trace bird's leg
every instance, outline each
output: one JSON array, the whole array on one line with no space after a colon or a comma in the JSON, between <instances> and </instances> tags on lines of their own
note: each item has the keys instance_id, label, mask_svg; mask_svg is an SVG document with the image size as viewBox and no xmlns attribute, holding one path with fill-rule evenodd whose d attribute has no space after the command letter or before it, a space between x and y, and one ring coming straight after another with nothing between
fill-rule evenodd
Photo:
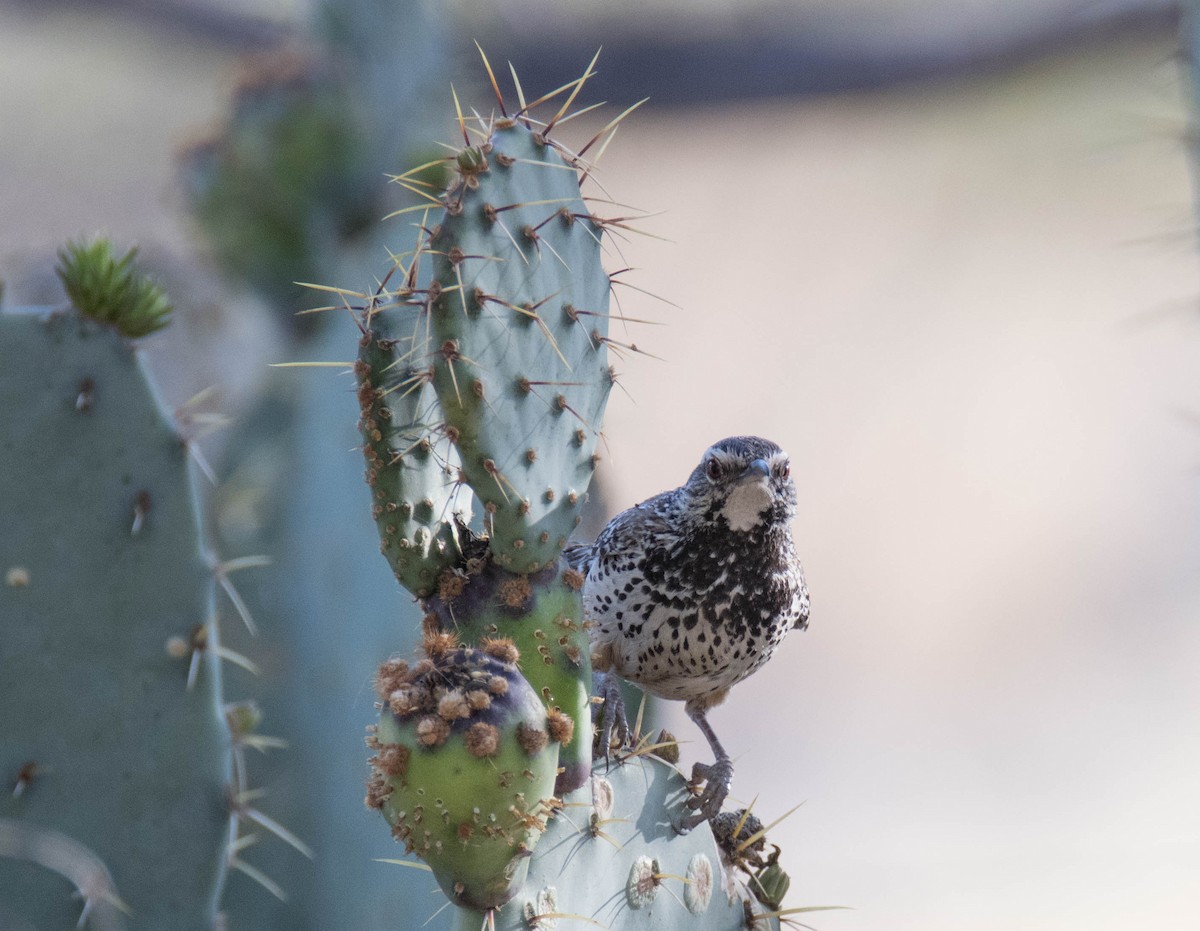
<instances>
[{"instance_id":1,"label":"bird's leg","mask_svg":"<svg viewBox=\"0 0 1200 931\"><path fill-rule=\"evenodd\" d=\"M723 692L717 699L700 702L690 701L685 704L685 711L699 728L707 740L715 756L713 764L694 763L691 782L693 787L704 781L705 786L702 792L687 801L685 806L693 812L680 819L677 829L679 833L686 833L705 821L710 820L718 814L730 790L733 774L732 760L722 746L706 718L706 711L725 696Z\"/></svg>"},{"instance_id":2,"label":"bird's leg","mask_svg":"<svg viewBox=\"0 0 1200 931\"><path fill-rule=\"evenodd\" d=\"M619 747L624 747L629 741L630 733L620 683L614 674L596 671L593 675L593 691L602 701L593 713L594 721L599 720L599 738L607 768L609 762L613 732L616 732Z\"/></svg>"}]
</instances>

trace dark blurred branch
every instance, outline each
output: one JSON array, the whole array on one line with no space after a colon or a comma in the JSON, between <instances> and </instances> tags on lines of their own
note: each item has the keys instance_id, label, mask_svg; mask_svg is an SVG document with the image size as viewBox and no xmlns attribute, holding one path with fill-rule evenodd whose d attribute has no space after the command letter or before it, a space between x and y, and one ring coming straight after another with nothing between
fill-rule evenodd
<instances>
[{"instance_id":1,"label":"dark blurred branch","mask_svg":"<svg viewBox=\"0 0 1200 931\"><path fill-rule=\"evenodd\" d=\"M927 10L922 22L915 15L882 23L879 18L824 16L783 15L748 20L719 34L694 34L685 38L632 32L617 35L566 33L552 35L515 31L508 35L478 36L493 59L511 58L526 87L553 87L572 79L600 45L604 47L592 92L606 98L627 101L642 96L649 88L656 104L687 104L868 89L995 70L1107 35L1149 33L1172 28L1178 22L1178 6L1169 0L1124 0L1102 4L1083 0L1058 11L1005 9L1004 4L938 18Z\"/></svg>"},{"instance_id":2,"label":"dark blurred branch","mask_svg":"<svg viewBox=\"0 0 1200 931\"><path fill-rule=\"evenodd\" d=\"M593 90L615 100L629 100L651 87L657 104L678 104L864 89L992 70L1104 35L1169 29L1178 22L1178 4L1172 0L1060 0L1042 7L976 6L959 13L950 5L943 11L898 12L883 5L877 17L842 15L826 10L780 13L777 6L756 14L752 5L734 28L691 28L685 37L663 20L604 25L587 31L573 28L569 12L557 7L552 26L497 17L485 26L470 20L458 24L456 46L469 50L477 37L494 61L512 60L527 87L554 87L577 76L579 68L602 45L604 50ZM7 0L32 9L59 6L99 8L248 52L274 46L293 32L287 23L191 0Z\"/></svg>"},{"instance_id":3,"label":"dark blurred branch","mask_svg":"<svg viewBox=\"0 0 1200 931\"><path fill-rule=\"evenodd\" d=\"M47 13L61 9L73 9L91 12L107 12L132 19L150 28L163 29L238 51L256 51L273 47L296 31L290 25L280 20L235 10L227 7L215 7L200 0L0 0L0 4L21 9L34 14Z\"/></svg>"}]
</instances>

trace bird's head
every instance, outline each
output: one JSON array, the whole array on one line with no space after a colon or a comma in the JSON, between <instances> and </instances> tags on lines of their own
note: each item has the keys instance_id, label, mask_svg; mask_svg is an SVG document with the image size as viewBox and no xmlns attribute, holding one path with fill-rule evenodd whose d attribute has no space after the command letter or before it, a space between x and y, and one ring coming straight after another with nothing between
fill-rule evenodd
<instances>
[{"instance_id":1,"label":"bird's head","mask_svg":"<svg viewBox=\"0 0 1200 931\"><path fill-rule=\"evenodd\" d=\"M691 510L706 521L725 521L730 530L743 533L768 524L788 525L795 514L796 498L795 486L790 476L789 456L775 443L758 437L738 436L720 440L708 448L685 486L691 500Z\"/></svg>"}]
</instances>

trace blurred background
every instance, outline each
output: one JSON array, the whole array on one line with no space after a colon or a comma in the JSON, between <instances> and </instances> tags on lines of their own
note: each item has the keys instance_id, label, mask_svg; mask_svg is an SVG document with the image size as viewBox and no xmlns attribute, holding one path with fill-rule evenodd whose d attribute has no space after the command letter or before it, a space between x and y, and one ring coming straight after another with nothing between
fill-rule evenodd
<instances>
[{"instance_id":1,"label":"blurred background","mask_svg":"<svg viewBox=\"0 0 1200 931\"><path fill-rule=\"evenodd\" d=\"M264 635L235 645L264 667L261 683L230 672L227 694L258 696L290 750L256 763L271 811L319 850L313 865L286 849L246 854L293 893L287 907L237 873L227 890L232 928L417 928L438 906L426 882L370 858L399 855L382 824L361 806L361 726L371 720L370 668L407 636L406 604L378 555L359 475L350 382L330 369L282 377L269 361L351 358L355 331L341 315L293 316L306 300L294 280L367 287L410 236L402 221L377 224L395 197L382 175L424 161L449 131L450 85L484 112L492 103L471 39L497 63L512 60L530 97L572 78L604 46L589 100L611 105L563 135L583 142L622 108L650 95L602 157L598 178L614 199L652 214L611 258L639 270L619 296L627 314L663 324L630 328L644 355L627 358L606 419L607 449L596 520L682 481L714 439L759 432L790 450L801 504L796 534L813 594L813 622L711 717L738 766L734 793L769 821L803 802L772 834L793 881L787 905L848 905L855 911L812 915L820 931L1200 928L1200 509L1200 300L1191 188L1195 96L1175 5L1151 0L672 0L663 4L506 0L494 4L275 0L0 0L0 272L8 305L57 301L52 256L66 238L99 230L141 251L181 306L178 322L146 346L171 404L203 396L232 426L202 443L221 480L213 492L213 528L228 555L267 551L276 562L245 583ZM661 710L692 760L707 750L677 706ZM302 695L278 693L295 667L311 673ZM404 891L384 910L372 891L393 882Z\"/></svg>"}]
</instances>

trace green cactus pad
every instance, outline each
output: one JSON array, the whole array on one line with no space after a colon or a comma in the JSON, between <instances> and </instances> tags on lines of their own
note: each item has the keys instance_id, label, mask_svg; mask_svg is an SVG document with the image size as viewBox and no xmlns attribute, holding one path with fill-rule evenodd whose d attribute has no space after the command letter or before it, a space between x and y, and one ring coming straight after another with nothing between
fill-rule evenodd
<instances>
[{"instance_id":1,"label":"green cactus pad","mask_svg":"<svg viewBox=\"0 0 1200 931\"><path fill-rule=\"evenodd\" d=\"M583 609L578 579L560 574L556 566L528 576L511 573L489 561L456 577L460 585L446 584L425 604L441 629L455 634L460 641L478 645L490 638L508 638L520 654L516 664L548 710L557 709L573 721L573 737L563 746L559 760L560 771L555 790L559 796L582 786L590 774L592 753L589 690L591 671L588 638L583 626Z\"/></svg>"},{"instance_id":2,"label":"green cactus pad","mask_svg":"<svg viewBox=\"0 0 1200 931\"><path fill-rule=\"evenodd\" d=\"M443 198L448 208L427 242L433 257L434 282L428 294L434 385L468 480L483 503L484 524L496 562L512 571L528 573L553 564L575 526L592 473L600 423L612 381L607 362L607 330L610 280L600 264L600 231L580 195L577 171L542 137L514 120L496 122L487 144L466 149L457 159L461 177Z\"/></svg>"},{"instance_id":3,"label":"green cactus pad","mask_svg":"<svg viewBox=\"0 0 1200 931\"><path fill-rule=\"evenodd\" d=\"M0 509L0 616L3 628L0 745L0 816L80 843L105 865L135 928L212 929L226 868L232 817L225 790L233 778L231 742L222 710L212 568L203 550L186 446L161 410L137 356L115 330L69 313L47 315L0 314ZM74 927L82 907L63 878L19 860L0 860L0 902L30 925L45 929Z\"/></svg>"},{"instance_id":4,"label":"green cactus pad","mask_svg":"<svg viewBox=\"0 0 1200 931\"><path fill-rule=\"evenodd\" d=\"M406 664L392 660L382 666L376 684L385 708L370 745L376 750L366 803L381 810L406 850L426 859L447 896L455 903L477 909L495 908L507 902L522 886L531 851L541 836L550 808L559 751L546 710L514 665L477 649L449 649L408 669Z\"/></svg>"},{"instance_id":5,"label":"green cactus pad","mask_svg":"<svg viewBox=\"0 0 1200 931\"><path fill-rule=\"evenodd\" d=\"M778 918L761 917L766 910L755 902L743 880L727 868L711 831L705 826L679 836L672 827L689 793L685 779L672 766L650 756L638 756L612 766L597 765L589 784L563 799L563 809L553 817L531 860L526 881L519 895L495 914L496 931L526 931L530 928L554 929L586 924L615 931L653 931L686 927L694 931L733 931L778 928ZM461 931L479 931L480 915L463 911L458 926Z\"/></svg>"},{"instance_id":6,"label":"green cactus pad","mask_svg":"<svg viewBox=\"0 0 1200 931\"><path fill-rule=\"evenodd\" d=\"M420 322L415 312L404 315L392 310L370 316L359 346L359 359L355 367L361 414L359 425L367 463L367 482L372 494L372 513L380 533L381 549L400 583L421 598L434 592L440 571L462 562L462 547L470 518L471 492L460 488L458 453L444 433L438 434L439 412L427 369L419 369L420 358L412 353L412 328ZM407 324L408 334L398 333L402 321Z\"/></svg>"}]
</instances>

